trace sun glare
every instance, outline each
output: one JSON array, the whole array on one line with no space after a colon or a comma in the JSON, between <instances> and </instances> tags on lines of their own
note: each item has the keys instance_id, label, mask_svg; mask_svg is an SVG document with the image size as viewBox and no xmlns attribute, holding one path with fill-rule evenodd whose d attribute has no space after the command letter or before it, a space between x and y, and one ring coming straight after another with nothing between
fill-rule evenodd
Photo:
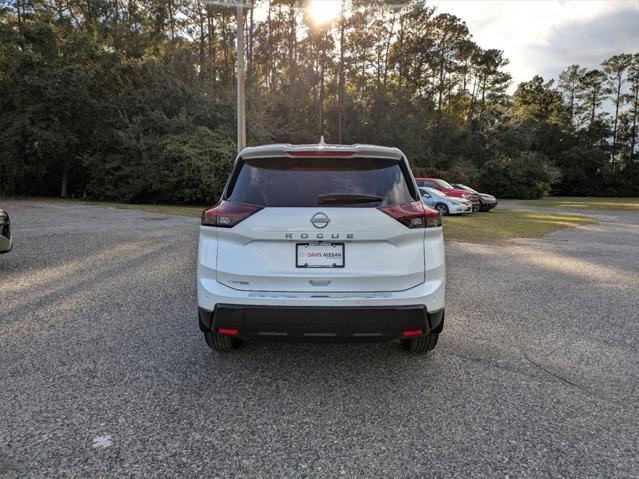
<instances>
[{"instance_id":1,"label":"sun glare","mask_svg":"<svg viewBox=\"0 0 639 479\"><path fill-rule=\"evenodd\" d=\"M341 0L311 0L308 6L308 13L314 23L318 25L329 23L339 16L341 5Z\"/></svg>"}]
</instances>

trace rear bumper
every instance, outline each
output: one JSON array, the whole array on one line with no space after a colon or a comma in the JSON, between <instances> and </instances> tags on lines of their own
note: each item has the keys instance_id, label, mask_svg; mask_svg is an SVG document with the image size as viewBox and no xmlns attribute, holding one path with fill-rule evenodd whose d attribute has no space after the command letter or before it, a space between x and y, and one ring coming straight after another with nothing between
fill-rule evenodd
<instances>
[{"instance_id":1,"label":"rear bumper","mask_svg":"<svg viewBox=\"0 0 639 479\"><path fill-rule=\"evenodd\" d=\"M220 328L237 331L237 337L248 339L291 341L385 341L404 338L404 331L440 332L443 327L444 309L430 312L422 305L378 307L298 307L218 304L212 312L199 307L200 329L218 331Z\"/></svg>"},{"instance_id":2,"label":"rear bumper","mask_svg":"<svg viewBox=\"0 0 639 479\"><path fill-rule=\"evenodd\" d=\"M198 268L198 307L212 312L218 304L230 304L240 306L287 307L296 308L363 308L370 307L379 308L424 305L428 311L435 311L445 308L445 265L442 264L428 271L429 279L423 283L407 290L391 292L324 292L320 290L311 292L287 292L247 291L231 288L220 283L211 277L215 274L200 264ZM427 250L428 256L432 257L436 255L436 251Z\"/></svg>"}]
</instances>

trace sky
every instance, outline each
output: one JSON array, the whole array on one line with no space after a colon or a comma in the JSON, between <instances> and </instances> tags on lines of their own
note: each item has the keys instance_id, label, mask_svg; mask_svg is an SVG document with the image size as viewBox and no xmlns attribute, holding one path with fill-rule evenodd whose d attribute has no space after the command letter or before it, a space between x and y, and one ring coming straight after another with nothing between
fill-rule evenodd
<instances>
[{"instance_id":1,"label":"sky","mask_svg":"<svg viewBox=\"0 0 639 479\"><path fill-rule=\"evenodd\" d=\"M485 49L492 48L502 49L511 63L505 68L513 75L512 92L518 83L529 80L537 73L546 79L555 78L570 64L578 64L590 68L597 68L603 60L617 53L639 53L639 0L529 0L437 0L431 2L440 13L446 12L456 15L466 22L475 42Z\"/></svg>"}]
</instances>

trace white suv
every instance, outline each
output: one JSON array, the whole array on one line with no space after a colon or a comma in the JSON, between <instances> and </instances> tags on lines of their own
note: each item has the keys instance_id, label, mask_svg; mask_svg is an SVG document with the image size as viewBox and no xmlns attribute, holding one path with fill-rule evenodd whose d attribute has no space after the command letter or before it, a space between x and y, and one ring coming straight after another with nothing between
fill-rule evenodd
<instances>
[{"instance_id":1,"label":"white suv","mask_svg":"<svg viewBox=\"0 0 639 479\"><path fill-rule=\"evenodd\" d=\"M444 321L445 279L445 258L440 214L423 205L407 159L399 149L367 145L271 145L244 149L238 156L219 203L203 212L199 236L197 279L199 324L208 345L221 352L237 348L245 340L288 340L379 341L398 339L407 351L427 352L435 346Z\"/></svg>"}]
</instances>

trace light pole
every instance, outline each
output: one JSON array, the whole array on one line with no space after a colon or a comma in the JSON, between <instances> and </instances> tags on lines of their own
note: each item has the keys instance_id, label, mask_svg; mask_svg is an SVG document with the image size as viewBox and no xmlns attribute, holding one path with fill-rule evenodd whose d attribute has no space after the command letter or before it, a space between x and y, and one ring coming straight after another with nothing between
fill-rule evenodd
<instances>
[{"instance_id":1,"label":"light pole","mask_svg":"<svg viewBox=\"0 0 639 479\"><path fill-rule=\"evenodd\" d=\"M245 70L244 27L244 16L243 11L244 7L238 5L237 8L237 93L237 132L238 140L237 140L238 154L246 145L246 110L245 87Z\"/></svg>"},{"instance_id":2,"label":"light pole","mask_svg":"<svg viewBox=\"0 0 639 479\"><path fill-rule=\"evenodd\" d=\"M237 142L238 154L246 145L246 111L245 88L245 69L244 46L244 8L252 8L251 3L244 3L232 0L203 0L206 4L211 5L229 7L236 7L237 25L237 122Z\"/></svg>"}]
</instances>

